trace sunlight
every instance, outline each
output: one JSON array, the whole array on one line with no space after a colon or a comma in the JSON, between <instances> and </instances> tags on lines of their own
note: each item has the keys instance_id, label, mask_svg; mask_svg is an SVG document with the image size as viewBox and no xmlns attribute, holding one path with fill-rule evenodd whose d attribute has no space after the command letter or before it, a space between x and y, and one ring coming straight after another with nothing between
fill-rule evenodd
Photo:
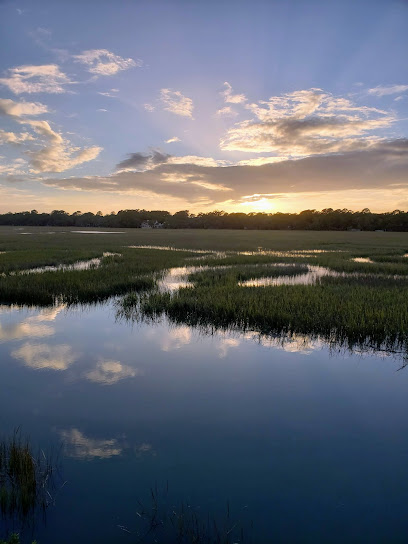
<instances>
[{"instance_id":1,"label":"sunlight","mask_svg":"<svg viewBox=\"0 0 408 544\"><path fill-rule=\"evenodd\" d=\"M247 212L255 211L258 212L273 212L276 208L275 203L270 199L263 197L256 200L241 203L240 205L245 207Z\"/></svg>"}]
</instances>

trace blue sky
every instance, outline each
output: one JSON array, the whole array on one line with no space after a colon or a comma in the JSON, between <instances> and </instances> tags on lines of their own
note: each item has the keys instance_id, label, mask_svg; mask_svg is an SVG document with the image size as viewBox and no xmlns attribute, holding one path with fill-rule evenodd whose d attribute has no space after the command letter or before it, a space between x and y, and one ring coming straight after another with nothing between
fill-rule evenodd
<instances>
[{"instance_id":1,"label":"blue sky","mask_svg":"<svg viewBox=\"0 0 408 544\"><path fill-rule=\"evenodd\" d=\"M204 211L215 209L230 211L298 211L308 208L371 208L374 212L408 208L408 63L408 1L313 2L293 1L137 1L31 2L4 0L0 4L0 212L28 209L108 212L128 208Z\"/></svg>"}]
</instances>

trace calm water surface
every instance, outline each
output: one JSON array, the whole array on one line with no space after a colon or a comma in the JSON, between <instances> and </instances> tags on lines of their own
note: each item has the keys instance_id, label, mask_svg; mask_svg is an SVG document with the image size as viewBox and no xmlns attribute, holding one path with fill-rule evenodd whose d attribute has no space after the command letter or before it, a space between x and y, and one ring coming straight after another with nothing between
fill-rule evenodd
<instances>
[{"instance_id":1,"label":"calm water surface","mask_svg":"<svg viewBox=\"0 0 408 544\"><path fill-rule=\"evenodd\" d=\"M208 512L214 515L225 511L227 500L236 516L254 523L255 541L288 543L407 542L408 527L406 508L408 500L408 369L397 371L402 361L391 357L333 352L321 342L297 337L283 344L278 341L262 339L251 333L203 334L186 326L172 326L169 322L130 324L116 319L114 301L103 305L68 309L63 307L47 310L0 307L0 427L5 434L18 426L44 449L64 447L61 462L65 484L55 498L55 506L49 508L46 525L38 523L34 535L42 544L135 542L134 537L120 528L137 529L137 500L147 500L151 486L165 487L168 481L171 502L184 500L205 518Z\"/></svg>"}]
</instances>

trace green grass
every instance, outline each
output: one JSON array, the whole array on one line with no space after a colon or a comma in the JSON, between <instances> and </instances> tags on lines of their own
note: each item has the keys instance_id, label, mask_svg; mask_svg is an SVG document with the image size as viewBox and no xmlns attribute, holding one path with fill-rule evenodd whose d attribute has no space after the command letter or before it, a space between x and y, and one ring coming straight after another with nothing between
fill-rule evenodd
<instances>
[{"instance_id":1,"label":"green grass","mask_svg":"<svg viewBox=\"0 0 408 544\"><path fill-rule=\"evenodd\" d=\"M156 318L164 313L175 323L208 328L251 330L264 334L275 336L303 334L322 338L331 344L352 347L395 350L408 352L408 284L405 280L393 281L383 278L324 278L316 285L303 285L263 287L239 287L232 275L227 281L218 282L215 274L213 283L198 280L195 288L184 288L172 295L157 293L141 298L139 306L126 297L122 306L123 315L132 318L132 311L136 317Z\"/></svg>"},{"instance_id":2,"label":"green grass","mask_svg":"<svg viewBox=\"0 0 408 544\"><path fill-rule=\"evenodd\" d=\"M212 269L190 274L187 279L195 284L196 287L219 285L224 285L228 288L233 287L239 282L264 277L292 276L304 274L308 271L308 267L304 264L282 265L276 266L272 265L239 265L225 268L219 266Z\"/></svg>"},{"instance_id":3,"label":"green grass","mask_svg":"<svg viewBox=\"0 0 408 544\"><path fill-rule=\"evenodd\" d=\"M53 305L57 300L70 304L102 301L110 297L130 292L138 292L154 288L155 282L154 273L168 267L181 265L187 256L192 256L189 252L168 252L149 250L137 250L121 248L122 257L106 257L102 259L102 265L98 268L86 270L77 270L61 271L22 275L10 275L0 278L0 302L33 305Z\"/></svg>"}]
</instances>

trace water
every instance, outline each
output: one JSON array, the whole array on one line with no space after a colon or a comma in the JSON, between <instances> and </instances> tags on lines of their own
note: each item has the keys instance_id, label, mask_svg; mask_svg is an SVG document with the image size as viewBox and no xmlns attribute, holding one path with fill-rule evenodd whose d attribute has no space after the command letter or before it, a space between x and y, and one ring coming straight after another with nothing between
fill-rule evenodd
<instances>
[{"instance_id":1,"label":"water","mask_svg":"<svg viewBox=\"0 0 408 544\"><path fill-rule=\"evenodd\" d=\"M149 502L149 489L157 483L159 489L168 486L172 504L184 500L200 515L225 513L226 501L243 522L253 520L256 542L379 542L405 542L408 526L406 507L408 488L407 454L408 372L401 369L401 358L371 353L355 354L331 349L320 340L298 336L288 339L269 339L250 332L204 334L186 326L173 326L167 321L131 324L116 319L115 301L101 305L67 308L63 306L45 310L0 307L0 427L5 434L19 426L46 450L64 445L61 462L65 486L55 495L55 505L48 510L46 526L38 522L33 535L43 544L133 542L131 533L138 528L138 500Z\"/></svg>"},{"instance_id":2,"label":"water","mask_svg":"<svg viewBox=\"0 0 408 544\"><path fill-rule=\"evenodd\" d=\"M369 263L373 264L374 262L371 258L367 257L355 257L357 258L352 258L351 260L358 263Z\"/></svg>"},{"instance_id":3,"label":"water","mask_svg":"<svg viewBox=\"0 0 408 544\"><path fill-rule=\"evenodd\" d=\"M49 272L63 271L80 270L86 270L93 269L97 268L101 266L103 257L114 256L120 256L120 253L104 252L102 257L95 258L76 262L72 264L61 264L54 266L48 266L38 267L30 269L22 270L18 272L11 272L10 275L23 274L29 274Z\"/></svg>"}]
</instances>

